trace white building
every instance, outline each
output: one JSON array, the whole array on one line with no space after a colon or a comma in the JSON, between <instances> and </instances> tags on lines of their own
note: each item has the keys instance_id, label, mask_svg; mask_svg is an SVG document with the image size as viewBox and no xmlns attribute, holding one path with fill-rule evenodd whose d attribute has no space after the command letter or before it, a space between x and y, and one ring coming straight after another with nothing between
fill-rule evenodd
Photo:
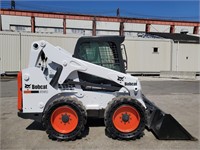
<instances>
[{"instance_id":1,"label":"white building","mask_svg":"<svg viewBox=\"0 0 200 150\"><path fill-rule=\"evenodd\" d=\"M138 73L154 73L158 74L162 71L187 71L200 72L200 52L199 35L200 23L198 22L175 21L143 19L126 18L99 16L66 14L48 13L0 9L0 54L0 68L1 72L10 71L18 71L26 67L28 63L30 46L33 41L40 40L42 39L59 46L73 53L76 42L78 37L86 35L125 35L126 38L124 42L125 43L128 55L128 70L126 71L133 74ZM187 34L180 34L181 31L187 31Z\"/></svg>"},{"instance_id":2,"label":"white building","mask_svg":"<svg viewBox=\"0 0 200 150\"><path fill-rule=\"evenodd\" d=\"M90 15L77 14L55 13L51 13L32 11L15 10L5 9L0 9L0 30L5 31L31 32L38 33L48 33L69 34L90 35L115 34L119 35L131 36L137 32L151 32L180 33L182 29L186 29L189 33L194 34L199 34L200 26L200 22L184 21L161 20L151 19L125 18L121 17L96 16Z\"/></svg>"}]
</instances>

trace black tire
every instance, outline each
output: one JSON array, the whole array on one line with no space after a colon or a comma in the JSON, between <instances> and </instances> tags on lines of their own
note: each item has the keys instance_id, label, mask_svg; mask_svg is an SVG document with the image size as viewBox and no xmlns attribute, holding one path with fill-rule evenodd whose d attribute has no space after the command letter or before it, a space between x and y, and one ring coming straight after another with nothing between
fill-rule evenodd
<instances>
[{"instance_id":1,"label":"black tire","mask_svg":"<svg viewBox=\"0 0 200 150\"><path fill-rule=\"evenodd\" d=\"M55 140L61 141L63 140L65 141L74 140L78 138L81 138L84 132L85 127L87 120L87 115L86 110L82 103L75 98L70 97L66 96L62 96L62 97L57 98L46 107L44 113L43 112L42 123L46 130L46 132L49 136L50 139ZM66 108L70 109L74 111L78 119L77 118L76 123L77 123L74 130L66 133L64 133L60 132L53 127L54 125L51 121L51 117L53 117L54 112L59 110L61 108ZM60 117L59 120L58 125L60 121L61 124L61 121L65 126L68 122L68 125L72 119L70 119L70 114L68 117L67 113L68 113L67 111L64 115L62 114L61 113L62 117L67 115L68 119L68 121L66 119L66 122L62 122L63 121Z\"/></svg>"},{"instance_id":2,"label":"black tire","mask_svg":"<svg viewBox=\"0 0 200 150\"><path fill-rule=\"evenodd\" d=\"M122 97L117 97L108 103L108 105L105 110L104 117L104 122L106 127L105 131L107 136L114 139L123 140L133 140L141 138L144 134L143 130L144 131L146 123L146 118L145 109L140 102L139 102L131 97L127 96L120 96ZM129 108L135 110L138 112L139 118L138 125L136 125L135 129L128 131L128 130L123 132L118 129L117 128L114 124L113 120L113 116L117 110L118 111L118 110L123 107L125 108L127 107L131 107ZM130 113L129 113L128 117L130 120L130 122L126 120L123 120L121 116L120 118L120 122L125 124L131 123L134 121L131 122L131 118ZM128 113L124 113L127 115ZM122 116L124 115L123 113Z\"/></svg>"}]
</instances>

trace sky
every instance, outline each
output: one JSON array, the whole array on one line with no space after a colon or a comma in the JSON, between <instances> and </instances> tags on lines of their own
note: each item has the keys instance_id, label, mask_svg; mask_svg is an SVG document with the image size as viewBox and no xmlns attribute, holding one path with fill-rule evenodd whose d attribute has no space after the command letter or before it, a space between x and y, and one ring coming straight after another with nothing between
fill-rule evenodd
<instances>
[{"instance_id":1,"label":"sky","mask_svg":"<svg viewBox=\"0 0 200 150\"><path fill-rule=\"evenodd\" d=\"M99 0L101 1L93 0L86 1L84 0L76 0L72 1L68 0L42 0L44 1L37 0L31 1L33 0L15 0L16 5L14 9L25 10L32 10L50 12L64 12L68 13L89 14L93 15L112 16L116 16L117 9L119 8L121 17L141 18L150 19L164 19L171 20L200 21L200 0L157 0L151 1L153 0L139 0L141 1L133 0L111 0L113 1L105 0ZM0 8L10 8L10 0L1 0Z\"/></svg>"}]
</instances>

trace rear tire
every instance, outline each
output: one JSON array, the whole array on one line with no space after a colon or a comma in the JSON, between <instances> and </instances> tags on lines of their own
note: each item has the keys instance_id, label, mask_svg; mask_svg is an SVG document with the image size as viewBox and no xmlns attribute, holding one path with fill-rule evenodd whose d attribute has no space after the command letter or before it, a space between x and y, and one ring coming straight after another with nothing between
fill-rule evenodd
<instances>
[{"instance_id":1,"label":"rear tire","mask_svg":"<svg viewBox=\"0 0 200 150\"><path fill-rule=\"evenodd\" d=\"M145 108L136 100L131 97L127 96L122 96L124 97L118 97L109 102L107 107L106 108L104 116L104 120L106 128L106 135L111 138L115 139L124 140L133 140L138 139L144 135L143 130L144 132L146 121Z\"/></svg>"},{"instance_id":2,"label":"rear tire","mask_svg":"<svg viewBox=\"0 0 200 150\"><path fill-rule=\"evenodd\" d=\"M55 140L66 140L64 141L74 140L82 137L85 128L87 115L86 110L82 103L75 98L69 97L63 97L63 96L56 99L51 103L47 107L44 112L43 119L42 119L44 127L46 128L46 132L49 136L50 139Z\"/></svg>"}]
</instances>

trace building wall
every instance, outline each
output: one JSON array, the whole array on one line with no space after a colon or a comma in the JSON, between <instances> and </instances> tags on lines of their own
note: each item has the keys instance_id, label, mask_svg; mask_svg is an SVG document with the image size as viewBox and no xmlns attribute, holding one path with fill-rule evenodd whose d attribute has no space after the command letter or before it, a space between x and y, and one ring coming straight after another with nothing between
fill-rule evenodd
<instances>
[{"instance_id":1,"label":"building wall","mask_svg":"<svg viewBox=\"0 0 200 150\"><path fill-rule=\"evenodd\" d=\"M83 21L80 22L80 20L72 20L66 19L66 34L75 35L79 36L82 35L92 35L92 21L81 20Z\"/></svg>"},{"instance_id":2,"label":"building wall","mask_svg":"<svg viewBox=\"0 0 200 150\"><path fill-rule=\"evenodd\" d=\"M180 33L182 31L180 30L185 30L189 32L187 33L193 33L193 27L185 26L175 26L175 33Z\"/></svg>"},{"instance_id":3,"label":"building wall","mask_svg":"<svg viewBox=\"0 0 200 150\"><path fill-rule=\"evenodd\" d=\"M124 23L124 30L127 31L141 31L139 32L144 31L145 31L145 24L140 24L136 23L132 24L134 23Z\"/></svg>"},{"instance_id":4,"label":"building wall","mask_svg":"<svg viewBox=\"0 0 200 150\"><path fill-rule=\"evenodd\" d=\"M188 44L176 43L174 44L171 40L165 39L140 38L126 37L124 44L125 44L128 57L128 69L127 71L131 73L136 72L151 72L170 71L171 69L174 71L191 71L200 72L200 44ZM45 40L56 46L56 45L61 47L65 49L71 53L73 53L77 41L80 36L69 35L49 34L26 33L6 32L0 32L0 71L18 71L22 69L27 67L29 59L29 54L31 45L33 41L41 40ZM157 48L158 52L154 52L155 48Z\"/></svg>"},{"instance_id":5,"label":"building wall","mask_svg":"<svg viewBox=\"0 0 200 150\"><path fill-rule=\"evenodd\" d=\"M18 25L25 26L29 26L30 28L31 29L31 17L15 16L1 15L2 23L2 30L8 31L9 30L15 30L13 31L17 30L15 28L11 28L17 25L20 26ZM32 31L30 30L25 31L27 32Z\"/></svg>"},{"instance_id":6,"label":"building wall","mask_svg":"<svg viewBox=\"0 0 200 150\"><path fill-rule=\"evenodd\" d=\"M200 44L192 44L176 43L175 45L176 55L173 56L177 58L176 59L177 65L175 65L177 71L192 71L199 72L200 70Z\"/></svg>"},{"instance_id":7,"label":"building wall","mask_svg":"<svg viewBox=\"0 0 200 150\"><path fill-rule=\"evenodd\" d=\"M107 29L113 30L117 30L118 32L120 23L114 22L102 22L98 21L96 22L97 26L97 29L102 30L109 30Z\"/></svg>"},{"instance_id":8,"label":"building wall","mask_svg":"<svg viewBox=\"0 0 200 150\"><path fill-rule=\"evenodd\" d=\"M61 19L57 19L51 18L53 19L46 18L42 18L36 17L35 20L35 32L38 33L51 33L62 34L63 32L63 20Z\"/></svg>"},{"instance_id":9,"label":"building wall","mask_svg":"<svg viewBox=\"0 0 200 150\"><path fill-rule=\"evenodd\" d=\"M98 36L105 35L119 35L119 31L107 31L97 30L96 33L96 35L100 35Z\"/></svg>"},{"instance_id":10,"label":"building wall","mask_svg":"<svg viewBox=\"0 0 200 150\"><path fill-rule=\"evenodd\" d=\"M24 32L31 32L31 17L16 16L6 15L2 15L2 30L5 31L10 30ZM63 33L63 19L44 18L36 17L35 19L36 33ZM94 21L80 20L76 20L66 19L67 34L88 35L92 35L92 22ZM96 25L97 31L97 35L103 35L105 31L109 32L110 35L115 35L119 29L120 23L118 22L110 22L96 21ZM146 26L146 24L136 23L124 23L124 31L127 32L127 31L132 32L145 32ZM168 32L169 34L170 29L170 25L162 25L151 24L150 28L150 32ZM180 33L182 29L186 29L189 33L193 33L193 28L195 27L183 26L175 26L175 33ZM130 34L126 34L126 36L132 36L131 32ZM119 31L118 34L119 36Z\"/></svg>"},{"instance_id":11,"label":"building wall","mask_svg":"<svg viewBox=\"0 0 200 150\"><path fill-rule=\"evenodd\" d=\"M3 71L16 71L20 70L20 65L21 61L20 56L20 40L19 35L18 33L6 32L7 33L0 32L0 72Z\"/></svg>"},{"instance_id":12,"label":"building wall","mask_svg":"<svg viewBox=\"0 0 200 150\"><path fill-rule=\"evenodd\" d=\"M119 35L119 29L120 23L112 22L102 22L96 21L96 35Z\"/></svg>"},{"instance_id":13,"label":"building wall","mask_svg":"<svg viewBox=\"0 0 200 150\"><path fill-rule=\"evenodd\" d=\"M79 28L88 29L92 29L92 21L83 20L79 21L81 20L74 20L66 19L66 24L68 28Z\"/></svg>"},{"instance_id":14,"label":"building wall","mask_svg":"<svg viewBox=\"0 0 200 150\"><path fill-rule=\"evenodd\" d=\"M62 29L63 25L63 19L59 19L51 18L52 19L48 18L43 18L35 17L35 25L37 26L52 27L61 27Z\"/></svg>"},{"instance_id":15,"label":"building wall","mask_svg":"<svg viewBox=\"0 0 200 150\"><path fill-rule=\"evenodd\" d=\"M159 25L151 24L150 28L150 32L162 32L169 33L170 31L170 26L168 25Z\"/></svg>"},{"instance_id":16,"label":"building wall","mask_svg":"<svg viewBox=\"0 0 200 150\"><path fill-rule=\"evenodd\" d=\"M134 39L126 38L125 42L124 43L126 46L128 58L128 72L159 72L162 70L170 70L171 62L170 55L171 57L171 44L170 40L168 40L162 39L164 40L156 39L146 39L140 38ZM154 52L154 48L158 48L158 52Z\"/></svg>"}]
</instances>

